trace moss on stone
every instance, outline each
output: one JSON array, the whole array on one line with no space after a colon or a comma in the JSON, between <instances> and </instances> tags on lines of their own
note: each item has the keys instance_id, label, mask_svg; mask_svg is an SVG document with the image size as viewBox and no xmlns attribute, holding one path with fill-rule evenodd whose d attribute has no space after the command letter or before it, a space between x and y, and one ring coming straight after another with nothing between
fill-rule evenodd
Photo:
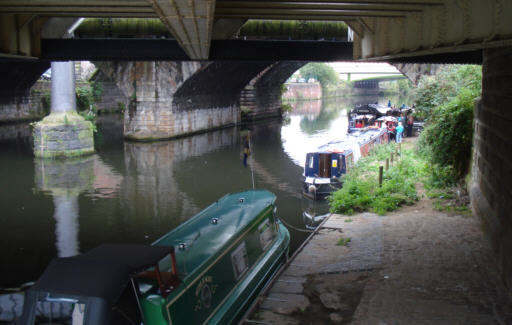
<instances>
[{"instance_id":1,"label":"moss on stone","mask_svg":"<svg viewBox=\"0 0 512 325\"><path fill-rule=\"evenodd\" d=\"M36 157L41 158L69 158L82 156L92 154L94 153L94 149L95 148L91 147L90 148L76 149L72 150L60 151L52 151L46 150L42 152L36 150L34 153Z\"/></svg>"},{"instance_id":2,"label":"moss on stone","mask_svg":"<svg viewBox=\"0 0 512 325\"><path fill-rule=\"evenodd\" d=\"M64 113L53 113L47 116L43 119L35 124L35 126L44 126L49 125L47 126L64 125L74 125L80 123L85 122L85 119L76 112L66 112Z\"/></svg>"}]
</instances>

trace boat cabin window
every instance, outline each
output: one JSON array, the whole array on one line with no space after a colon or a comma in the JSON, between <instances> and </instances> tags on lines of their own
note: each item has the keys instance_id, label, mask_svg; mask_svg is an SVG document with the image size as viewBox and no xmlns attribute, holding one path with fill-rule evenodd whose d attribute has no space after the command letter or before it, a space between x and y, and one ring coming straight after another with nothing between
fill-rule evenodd
<instances>
[{"instance_id":1,"label":"boat cabin window","mask_svg":"<svg viewBox=\"0 0 512 325\"><path fill-rule=\"evenodd\" d=\"M309 163L309 168L311 168L312 170L314 163L314 161L313 156L309 156L308 158L309 160L308 165Z\"/></svg>"},{"instance_id":2,"label":"boat cabin window","mask_svg":"<svg viewBox=\"0 0 512 325\"><path fill-rule=\"evenodd\" d=\"M74 299L45 297L37 301L36 310L36 316L34 324L57 325L83 325L86 305Z\"/></svg>"},{"instance_id":3,"label":"boat cabin window","mask_svg":"<svg viewBox=\"0 0 512 325\"><path fill-rule=\"evenodd\" d=\"M260 243L262 250L265 251L270 245L274 237L274 233L272 230L271 224L269 219L267 219L259 225L258 228Z\"/></svg>"},{"instance_id":4,"label":"boat cabin window","mask_svg":"<svg viewBox=\"0 0 512 325\"><path fill-rule=\"evenodd\" d=\"M138 291L142 294L150 293L153 289L165 298L179 285L181 281L179 277L175 254L173 249L170 254L162 259L152 267L144 271L140 272L136 275L138 287Z\"/></svg>"},{"instance_id":5,"label":"boat cabin window","mask_svg":"<svg viewBox=\"0 0 512 325\"><path fill-rule=\"evenodd\" d=\"M245 242L242 242L233 252L231 255L231 259L234 273L235 280L239 280L240 278L245 272L248 268L249 264L247 251L246 247Z\"/></svg>"}]
</instances>

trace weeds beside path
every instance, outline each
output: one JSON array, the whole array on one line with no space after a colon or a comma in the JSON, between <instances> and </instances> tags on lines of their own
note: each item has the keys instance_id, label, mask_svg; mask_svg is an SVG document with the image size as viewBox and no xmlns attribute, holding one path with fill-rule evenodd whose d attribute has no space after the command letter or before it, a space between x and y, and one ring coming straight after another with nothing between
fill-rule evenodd
<instances>
[{"instance_id":1,"label":"weeds beside path","mask_svg":"<svg viewBox=\"0 0 512 325\"><path fill-rule=\"evenodd\" d=\"M498 274L491 249L482 231L479 220L472 216L454 211L447 212L435 209L436 199L430 199L420 181L417 188L419 201L382 216L367 212L355 214L351 216L334 214L330 218L294 260L272 288L268 296L252 319L263 324L332 324L373 325L377 324L432 325L465 325L512 324L512 304L506 288Z\"/></svg>"},{"instance_id":2,"label":"weeds beside path","mask_svg":"<svg viewBox=\"0 0 512 325\"><path fill-rule=\"evenodd\" d=\"M427 188L423 194L434 200L434 206L436 210L454 213L470 214L469 199L464 187L447 187L449 175L443 174L442 169L438 170L429 166L425 159L416 152L416 137L413 138L405 138L399 151L399 145L394 143L375 146L370 155L359 160L355 167L343 176L343 187L329 197L331 212L351 215L355 213L368 211L383 215L399 208L404 205L411 205L419 199L418 188ZM379 167L389 165L389 169L384 169L382 185L379 185Z\"/></svg>"}]
</instances>

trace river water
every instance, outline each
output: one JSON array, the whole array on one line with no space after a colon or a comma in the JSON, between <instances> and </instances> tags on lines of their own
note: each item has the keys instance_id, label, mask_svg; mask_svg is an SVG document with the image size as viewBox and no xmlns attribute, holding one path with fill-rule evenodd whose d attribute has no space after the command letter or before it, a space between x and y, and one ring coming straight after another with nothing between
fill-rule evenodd
<instances>
[{"instance_id":1,"label":"river water","mask_svg":"<svg viewBox=\"0 0 512 325\"><path fill-rule=\"evenodd\" d=\"M32 153L31 129L28 124L0 125L0 275L0 288L17 287L24 283L36 280L53 257L74 255L106 242L149 244L200 211L225 194L252 188L267 189L277 196L278 214L291 231L291 252L298 248L318 221L312 221L304 216L318 216L328 212L327 203L309 201L301 196L301 178L305 154L327 141L344 137L347 129L347 110L357 102L376 102L375 98L358 98L326 102L314 101L294 104L294 111L283 121L266 121L243 128L235 127L170 141L140 143L124 141L122 118L116 115L98 117L98 131L95 136L96 153L91 156L70 160L36 160ZM251 139L252 153L246 168L242 161L243 139L248 133Z\"/></svg>"}]
</instances>

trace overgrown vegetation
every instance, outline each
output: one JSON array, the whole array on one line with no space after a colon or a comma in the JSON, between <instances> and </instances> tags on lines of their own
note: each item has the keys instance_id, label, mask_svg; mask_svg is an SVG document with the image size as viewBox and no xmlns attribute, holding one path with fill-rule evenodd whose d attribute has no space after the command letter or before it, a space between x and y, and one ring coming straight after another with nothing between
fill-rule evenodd
<instances>
[{"instance_id":1,"label":"overgrown vegetation","mask_svg":"<svg viewBox=\"0 0 512 325\"><path fill-rule=\"evenodd\" d=\"M333 193L329 198L331 212L351 215L357 212L371 211L383 216L387 211L392 211L405 204L413 204L418 198L417 192L414 184L422 170L423 161L416 155L412 149L403 149L399 160L384 173L382 187L378 183L378 174L379 166L383 165L383 161L396 149L394 144L376 146L367 157L361 158L354 168L348 173L342 176L343 186L341 189Z\"/></svg>"},{"instance_id":2,"label":"overgrown vegetation","mask_svg":"<svg viewBox=\"0 0 512 325\"><path fill-rule=\"evenodd\" d=\"M291 39L316 39L320 38L325 39L347 39L347 25L343 22L302 21L256 20L249 20L240 28L239 37L269 37Z\"/></svg>"},{"instance_id":3,"label":"overgrown vegetation","mask_svg":"<svg viewBox=\"0 0 512 325\"><path fill-rule=\"evenodd\" d=\"M76 102L77 110L81 111L86 110L88 110L94 103L94 98L92 89L90 85L83 85L85 86L80 86L76 88Z\"/></svg>"},{"instance_id":4,"label":"overgrown vegetation","mask_svg":"<svg viewBox=\"0 0 512 325\"><path fill-rule=\"evenodd\" d=\"M327 86L332 84L333 85L337 84L339 77L335 70L330 66L324 63L308 63L300 69L301 76L307 80L313 78L319 81L323 89L327 89Z\"/></svg>"},{"instance_id":5,"label":"overgrown vegetation","mask_svg":"<svg viewBox=\"0 0 512 325\"><path fill-rule=\"evenodd\" d=\"M482 72L480 66L447 66L442 68L436 76L423 76L420 81L417 92L416 106L418 115L426 118L426 126L418 139L418 147L419 151L429 164L431 172L425 186L432 188L439 188L451 186L462 180L469 170L471 159L473 131L473 115L475 99L481 94L481 84Z\"/></svg>"}]
</instances>

